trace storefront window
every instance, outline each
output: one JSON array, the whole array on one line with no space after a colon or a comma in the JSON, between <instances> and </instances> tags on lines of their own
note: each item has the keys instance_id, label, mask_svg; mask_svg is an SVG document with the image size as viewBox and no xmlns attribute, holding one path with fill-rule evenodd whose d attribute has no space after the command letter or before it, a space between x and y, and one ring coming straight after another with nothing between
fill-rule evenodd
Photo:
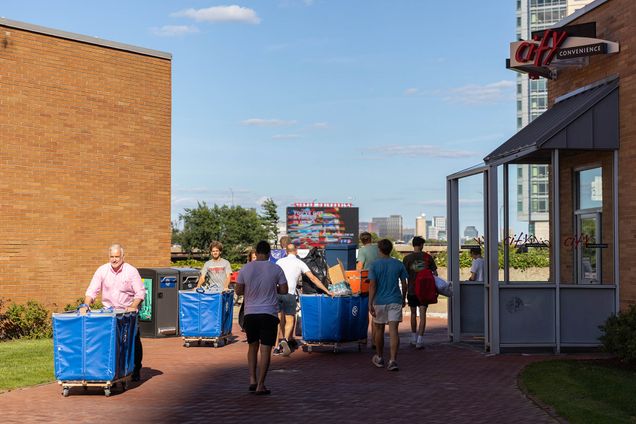
<instances>
[{"instance_id":1,"label":"storefront window","mask_svg":"<svg viewBox=\"0 0 636 424\"><path fill-rule=\"evenodd\" d=\"M602 208L602 167L590 169L577 172L577 186L578 198L577 209L587 209Z\"/></svg>"}]
</instances>

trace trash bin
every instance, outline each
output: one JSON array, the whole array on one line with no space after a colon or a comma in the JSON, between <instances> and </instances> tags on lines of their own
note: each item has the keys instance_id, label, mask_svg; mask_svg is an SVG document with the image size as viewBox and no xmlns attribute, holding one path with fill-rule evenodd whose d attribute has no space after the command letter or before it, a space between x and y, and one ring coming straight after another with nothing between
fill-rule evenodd
<instances>
[{"instance_id":1,"label":"trash bin","mask_svg":"<svg viewBox=\"0 0 636 424\"><path fill-rule=\"evenodd\" d=\"M103 388L105 394L109 396L112 385L119 381L126 387L128 377L134 371L135 338L137 331L137 314L109 308L91 311L83 315L78 312L56 313L52 316L53 326L54 362L55 377L63 387L63 395L68 396L70 387L83 386L93 386Z\"/></svg>"},{"instance_id":2,"label":"trash bin","mask_svg":"<svg viewBox=\"0 0 636 424\"><path fill-rule=\"evenodd\" d=\"M142 337L155 337L174 336L178 335L178 293L179 271L173 268L140 268L139 272L146 289L146 296L139 313L140 321L140 329Z\"/></svg>"},{"instance_id":3,"label":"trash bin","mask_svg":"<svg viewBox=\"0 0 636 424\"><path fill-rule=\"evenodd\" d=\"M178 290L192 290L196 288L200 274L200 270L195 268L184 268L174 267L172 268L178 271L179 275L178 282L179 280Z\"/></svg>"},{"instance_id":4,"label":"trash bin","mask_svg":"<svg viewBox=\"0 0 636 424\"><path fill-rule=\"evenodd\" d=\"M343 264L345 270L354 270L356 267L356 256L357 244L329 244L325 246L325 256L328 266L333 266L338 264L338 258Z\"/></svg>"}]
</instances>

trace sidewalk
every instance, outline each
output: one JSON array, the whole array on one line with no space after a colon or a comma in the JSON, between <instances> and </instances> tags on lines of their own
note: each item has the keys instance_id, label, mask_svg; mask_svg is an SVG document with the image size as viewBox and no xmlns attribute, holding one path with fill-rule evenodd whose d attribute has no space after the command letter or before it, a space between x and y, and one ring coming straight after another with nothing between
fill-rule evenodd
<instances>
[{"instance_id":1,"label":"sidewalk","mask_svg":"<svg viewBox=\"0 0 636 424\"><path fill-rule=\"evenodd\" d=\"M138 423L219 422L224 423L315 422L331 423L376 422L479 423L512 422L516 424L555 422L547 414L524 397L516 386L516 375L525 364L544 357L515 355L486 356L475 348L447 344L446 319L428 318L427 349L416 350L408 345L408 328L405 320L401 328L403 340L398 359L400 372L390 372L372 367L370 349L345 348L337 355L328 350L314 349L313 353L298 351L288 358L274 356L267 383L272 390L272 396L254 396L247 392L246 352L248 346L242 342L244 335L235 329L239 341L221 348L183 348L180 339L144 339L144 360L143 381L122 394L116 389L110 398L103 397L103 391L72 391L70 397L62 398L58 384L51 384L0 394L1 422L91 423L116 421Z\"/></svg>"}]
</instances>

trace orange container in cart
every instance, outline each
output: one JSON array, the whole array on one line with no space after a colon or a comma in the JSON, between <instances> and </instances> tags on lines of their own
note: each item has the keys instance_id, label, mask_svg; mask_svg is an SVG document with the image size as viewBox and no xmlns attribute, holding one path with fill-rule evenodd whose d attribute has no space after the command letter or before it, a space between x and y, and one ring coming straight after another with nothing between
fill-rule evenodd
<instances>
[{"instance_id":1,"label":"orange container in cart","mask_svg":"<svg viewBox=\"0 0 636 424\"><path fill-rule=\"evenodd\" d=\"M368 270L351 270L345 272L346 279L350 286L353 294L359 294L363 293L365 294L369 292L369 287Z\"/></svg>"}]
</instances>

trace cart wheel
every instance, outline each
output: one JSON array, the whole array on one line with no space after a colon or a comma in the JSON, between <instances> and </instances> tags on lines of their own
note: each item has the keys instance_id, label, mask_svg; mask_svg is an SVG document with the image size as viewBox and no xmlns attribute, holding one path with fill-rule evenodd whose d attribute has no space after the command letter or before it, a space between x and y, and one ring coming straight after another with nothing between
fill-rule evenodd
<instances>
[{"instance_id":1,"label":"cart wheel","mask_svg":"<svg viewBox=\"0 0 636 424\"><path fill-rule=\"evenodd\" d=\"M104 388L104 394L107 398L108 397L111 395L111 391L110 388Z\"/></svg>"},{"instance_id":2,"label":"cart wheel","mask_svg":"<svg viewBox=\"0 0 636 424\"><path fill-rule=\"evenodd\" d=\"M62 393L63 397L68 397L69 395L69 388L63 388L63 389Z\"/></svg>"},{"instance_id":3,"label":"cart wheel","mask_svg":"<svg viewBox=\"0 0 636 424\"><path fill-rule=\"evenodd\" d=\"M219 342L215 341L213 343L213 347L216 348L220 347L219 346Z\"/></svg>"},{"instance_id":4,"label":"cart wheel","mask_svg":"<svg viewBox=\"0 0 636 424\"><path fill-rule=\"evenodd\" d=\"M190 343L189 342L185 342L183 346L186 346L184 347L189 348L190 347Z\"/></svg>"},{"instance_id":5,"label":"cart wheel","mask_svg":"<svg viewBox=\"0 0 636 424\"><path fill-rule=\"evenodd\" d=\"M220 339L222 340L219 340L217 344L219 344L217 345L221 347L225 346L226 342L224 339Z\"/></svg>"}]
</instances>

